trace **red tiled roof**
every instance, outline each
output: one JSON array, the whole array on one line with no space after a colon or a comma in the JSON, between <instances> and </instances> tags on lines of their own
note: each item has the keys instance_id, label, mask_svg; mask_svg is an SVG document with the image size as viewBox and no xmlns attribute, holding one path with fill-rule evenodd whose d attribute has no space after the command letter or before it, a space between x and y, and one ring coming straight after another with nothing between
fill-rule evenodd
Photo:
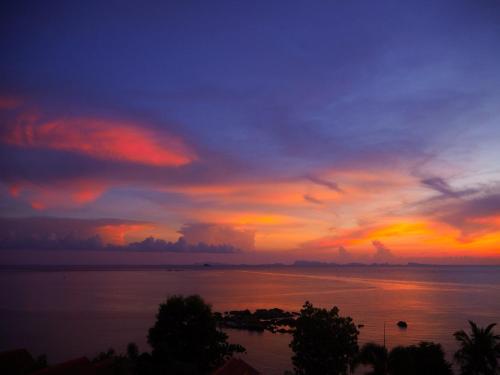
<instances>
[{"instance_id":1,"label":"red tiled roof","mask_svg":"<svg viewBox=\"0 0 500 375\"><path fill-rule=\"evenodd\" d=\"M260 375L260 373L249 365L244 361L238 358L231 358L220 368L215 371L212 375Z\"/></svg>"},{"instance_id":2,"label":"red tiled roof","mask_svg":"<svg viewBox=\"0 0 500 375\"><path fill-rule=\"evenodd\" d=\"M57 365L51 366L42 370L36 372L31 375L96 375L97 373L95 368L89 360L85 357L75 359Z\"/></svg>"}]
</instances>

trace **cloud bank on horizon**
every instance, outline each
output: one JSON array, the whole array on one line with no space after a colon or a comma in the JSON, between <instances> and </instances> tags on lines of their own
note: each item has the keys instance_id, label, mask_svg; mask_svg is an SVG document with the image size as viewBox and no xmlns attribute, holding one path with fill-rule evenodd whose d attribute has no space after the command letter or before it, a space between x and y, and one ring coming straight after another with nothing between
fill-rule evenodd
<instances>
[{"instance_id":1,"label":"cloud bank on horizon","mask_svg":"<svg viewBox=\"0 0 500 375\"><path fill-rule=\"evenodd\" d=\"M241 248L231 245L221 237L216 241L202 241L199 236L193 236L190 232L192 226L186 226L180 231L182 235L175 242L156 239L151 236L141 241L131 242L126 242L124 236L128 233L150 227L149 223L136 222L128 220L110 219L99 219L95 220L87 219L57 218L45 217L33 217L29 218L0 218L0 250L25 250L72 251L76 250L83 251L95 251L106 252L115 251L124 252L128 251L151 252L202 253L228 254L242 252ZM202 235L207 231L201 228ZM210 228L211 233L215 230Z\"/></svg>"},{"instance_id":2,"label":"cloud bank on horizon","mask_svg":"<svg viewBox=\"0 0 500 375\"><path fill-rule=\"evenodd\" d=\"M256 254L275 251L295 257L343 260L460 257L498 258L500 254L500 48L500 4L495 1L402 2L385 0L372 4L356 1L307 4L300 2L207 3L179 2L122 3L121 8L93 1L80 4L58 1L28 5L10 0L1 4L0 119L0 203L4 222L20 218L35 218L37 228L45 225L43 238L64 238L77 232L79 240L96 239L119 248L178 250L228 253L233 248ZM36 248L37 230L22 235ZM11 232L4 229L1 240L15 246ZM187 245L176 245L180 234ZM59 229L50 227L59 216ZM38 247L50 246L40 239Z\"/></svg>"}]
</instances>

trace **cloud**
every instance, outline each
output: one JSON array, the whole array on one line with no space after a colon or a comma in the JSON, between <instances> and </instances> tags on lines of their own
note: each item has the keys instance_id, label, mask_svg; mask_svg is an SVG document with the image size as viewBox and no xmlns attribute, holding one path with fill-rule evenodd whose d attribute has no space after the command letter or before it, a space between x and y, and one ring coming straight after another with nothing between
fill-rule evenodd
<instances>
[{"instance_id":1,"label":"cloud","mask_svg":"<svg viewBox=\"0 0 500 375\"><path fill-rule=\"evenodd\" d=\"M6 126L0 134L0 140L4 143L24 148L50 149L77 153L101 160L111 160L165 167L181 166L190 163L196 159L195 155L180 138L163 132L155 132L149 126L128 121L119 121L102 118L71 117L43 120L37 114L21 113L14 121Z\"/></svg>"},{"instance_id":2,"label":"cloud","mask_svg":"<svg viewBox=\"0 0 500 375\"><path fill-rule=\"evenodd\" d=\"M371 227L365 227L361 228L355 227L357 228L346 228L335 230L335 234L329 235L324 236L307 241L301 244L302 249L328 249L339 248L347 244L351 244L357 241L362 240L367 237L372 229Z\"/></svg>"},{"instance_id":3,"label":"cloud","mask_svg":"<svg viewBox=\"0 0 500 375\"><path fill-rule=\"evenodd\" d=\"M131 243L125 246L112 247L112 249L118 250L139 251L166 252L199 253L220 253L224 254L229 253L236 253L241 252L241 249L235 247L227 244L220 244L214 245L201 242L195 244L189 243L186 241L185 237L181 237L175 242L171 242L160 239L156 239L152 237L148 237L144 241Z\"/></svg>"},{"instance_id":4,"label":"cloud","mask_svg":"<svg viewBox=\"0 0 500 375\"><path fill-rule=\"evenodd\" d=\"M179 231L187 242L192 244L203 243L213 245L229 245L239 249L252 250L255 248L255 231L242 228L236 228L230 225L210 223L187 223Z\"/></svg>"},{"instance_id":5,"label":"cloud","mask_svg":"<svg viewBox=\"0 0 500 375\"><path fill-rule=\"evenodd\" d=\"M433 177L429 178L423 179L422 178L421 183L427 187L442 194L442 196L452 198L459 198L476 193L478 190L471 189L459 190L455 190L451 188L447 181L440 177Z\"/></svg>"},{"instance_id":6,"label":"cloud","mask_svg":"<svg viewBox=\"0 0 500 375\"><path fill-rule=\"evenodd\" d=\"M38 211L53 208L64 208L77 207L94 201L110 188L125 183L133 183L152 186L157 186L167 181L174 184L196 178L203 180L205 175L200 172L200 168L178 170L198 160L198 155L182 139L148 123L129 120L118 120L103 116L92 117L72 116L52 116L46 111L34 111L23 106L23 102L15 98L0 97L0 120L2 124L0 131L0 179L7 185L12 197L28 204L33 209ZM162 174L158 173L158 168L162 168ZM166 171L175 170L171 173Z\"/></svg>"},{"instance_id":7,"label":"cloud","mask_svg":"<svg viewBox=\"0 0 500 375\"><path fill-rule=\"evenodd\" d=\"M339 246L337 250L338 252L336 259L337 261L342 262L348 262L353 260L354 258L350 251L346 250L343 246Z\"/></svg>"},{"instance_id":8,"label":"cloud","mask_svg":"<svg viewBox=\"0 0 500 375\"><path fill-rule=\"evenodd\" d=\"M39 217L30 218L0 218L0 250L45 250L120 251L167 252L200 253L232 253L241 252L238 247L225 243L188 242L184 235L174 242L149 237L141 241L126 244L124 237L127 232L142 229L147 223L128 220L114 219L82 219Z\"/></svg>"},{"instance_id":9,"label":"cloud","mask_svg":"<svg viewBox=\"0 0 500 375\"><path fill-rule=\"evenodd\" d=\"M241 250L230 245L223 244L219 245L212 245L203 243L191 244L187 243L184 237L180 237L176 242L172 242L149 237L141 241L123 245L110 244L103 241L100 235L96 235L85 238L80 238L72 234L68 234L63 236L58 236L53 233L48 233L41 235L10 238L0 238L0 250L27 250L86 251L125 251L158 252L193 253L215 253L220 254L239 253Z\"/></svg>"},{"instance_id":10,"label":"cloud","mask_svg":"<svg viewBox=\"0 0 500 375\"><path fill-rule=\"evenodd\" d=\"M315 176L310 175L305 178L312 182L318 185L320 185L326 187L331 190L339 192L342 192L342 190L338 185L336 182L331 181Z\"/></svg>"},{"instance_id":11,"label":"cloud","mask_svg":"<svg viewBox=\"0 0 500 375\"><path fill-rule=\"evenodd\" d=\"M17 108L22 105L22 101L18 98L12 96L0 95L0 110L12 110Z\"/></svg>"},{"instance_id":12,"label":"cloud","mask_svg":"<svg viewBox=\"0 0 500 375\"><path fill-rule=\"evenodd\" d=\"M500 193L493 193L491 194L486 194L480 197L472 199L467 200L455 205L455 216L461 215L461 217L468 218L486 217L500 215Z\"/></svg>"},{"instance_id":13,"label":"cloud","mask_svg":"<svg viewBox=\"0 0 500 375\"><path fill-rule=\"evenodd\" d=\"M48 233L40 236L30 236L11 238L4 238L0 239L0 249L5 250L66 250L70 251L75 250L99 250L104 249L105 245L100 235L96 235L86 238L79 238L71 234L69 234L62 236L56 236L56 235Z\"/></svg>"},{"instance_id":14,"label":"cloud","mask_svg":"<svg viewBox=\"0 0 500 375\"><path fill-rule=\"evenodd\" d=\"M322 201L310 195L306 194L303 195L304 200L305 200L311 203L321 205L324 203Z\"/></svg>"},{"instance_id":15,"label":"cloud","mask_svg":"<svg viewBox=\"0 0 500 375\"><path fill-rule=\"evenodd\" d=\"M462 235L461 240L468 241L473 239L478 236L499 232L500 230L500 193L493 191L471 199L464 199L439 205L428 210L427 213L435 219L452 226L460 230Z\"/></svg>"},{"instance_id":16,"label":"cloud","mask_svg":"<svg viewBox=\"0 0 500 375\"><path fill-rule=\"evenodd\" d=\"M235 183L243 172L241 167L230 161L214 159L209 156L192 163L173 168L134 163L126 163L115 160L98 160L82 154L65 151L33 148L24 148L3 144L0 148L0 181L8 187L17 186L19 201L31 203L36 196L47 208L56 207L78 206L92 201L92 197L97 198L110 189L123 186L152 191L173 191L181 193L188 188L204 188L208 189L212 186L230 186ZM87 191L92 190L96 194L86 194L81 188Z\"/></svg>"},{"instance_id":17,"label":"cloud","mask_svg":"<svg viewBox=\"0 0 500 375\"><path fill-rule=\"evenodd\" d=\"M19 199L27 202L34 210L41 211L54 207L66 208L83 205L96 200L108 189L107 185L99 181L86 180L82 179L75 179L75 180L56 182L49 184L38 184L26 181L13 182L7 185L9 193L12 198Z\"/></svg>"},{"instance_id":18,"label":"cloud","mask_svg":"<svg viewBox=\"0 0 500 375\"><path fill-rule=\"evenodd\" d=\"M386 247L381 241L375 240L371 242L374 247L375 247L376 251L373 256L374 263L375 262L388 262L393 261L395 257L391 250Z\"/></svg>"},{"instance_id":19,"label":"cloud","mask_svg":"<svg viewBox=\"0 0 500 375\"><path fill-rule=\"evenodd\" d=\"M350 255L350 254L343 246L339 246L338 249L338 255L341 257Z\"/></svg>"},{"instance_id":20,"label":"cloud","mask_svg":"<svg viewBox=\"0 0 500 375\"><path fill-rule=\"evenodd\" d=\"M88 249L101 248L106 242L123 243L127 233L143 229L148 226L148 223L130 220L112 219L84 219L41 217L31 217L27 218L0 218L0 248L7 249Z\"/></svg>"}]
</instances>

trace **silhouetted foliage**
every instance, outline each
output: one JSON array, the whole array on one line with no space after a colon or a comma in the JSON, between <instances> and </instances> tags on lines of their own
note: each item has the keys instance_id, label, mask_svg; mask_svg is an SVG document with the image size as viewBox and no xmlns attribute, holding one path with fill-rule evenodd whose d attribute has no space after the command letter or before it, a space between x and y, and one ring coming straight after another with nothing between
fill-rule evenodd
<instances>
[{"instance_id":1,"label":"silhouetted foliage","mask_svg":"<svg viewBox=\"0 0 500 375\"><path fill-rule=\"evenodd\" d=\"M421 342L416 346L410 346L416 363L416 374L441 375L452 375L451 365L445 358L445 354L441 345L431 342Z\"/></svg>"},{"instance_id":2,"label":"silhouetted foliage","mask_svg":"<svg viewBox=\"0 0 500 375\"><path fill-rule=\"evenodd\" d=\"M104 366L100 371L107 374L120 375L130 375L136 373L134 370L135 360L128 357L122 354L117 354L113 348L109 348L107 351L103 351L98 354L92 359L92 363L97 366Z\"/></svg>"},{"instance_id":3,"label":"silhouetted foliage","mask_svg":"<svg viewBox=\"0 0 500 375\"><path fill-rule=\"evenodd\" d=\"M30 373L46 368L48 365L47 357L44 353L43 355L39 355L34 361L33 366L29 369L28 373Z\"/></svg>"},{"instance_id":4,"label":"silhouetted foliage","mask_svg":"<svg viewBox=\"0 0 500 375\"><path fill-rule=\"evenodd\" d=\"M93 363L96 363L104 360L111 359L116 357L115 352L116 351L112 348L109 348L107 351L98 353L92 360Z\"/></svg>"},{"instance_id":5,"label":"silhouetted foliage","mask_svg":"<svg viewBox=\"0 0 500 375\"><path fill-rule=\"evenodd\" d=\"M356 363L360 364L368 365L372 368L364 374L369 375L420 375L424 374L429 375L452 375L451 366L445 359L443 350L439 344L428 342L421 342L420 344L405 347L401 346L395 347L389 354L386 348L380 345L372 343L365 344L361 349L358 357Z\"/></svg>"},{"instance_id":6,"label":"silhouetted foliage","mask_svg":"<svg viewBox=\"0 0 500 375\"><path fill-rule=\"evenodd\" d=\"M384 375L388 374L388 357L389 355L387 349L383 346L373 343L366 343L361 349L356 360L356 365L361 364L370 366L372 369L364 374L368 375Z\"/></svg>"},{"instance_id":7,"label":"silhouetted foliage","mask_svg":"<svg viewBox=\"0 0 500 375\"><path fill-rule=\"evenodd\" d=\"M455 359L459 365L462 375L493 375L500 374L500 336L494 333L493 329L496 324L491 324L486 327L479 327L473 322L469 320L470 330L470 335L463 330L455 332L454 335L461 348L455 354Z\"/></svg>"},{"instance_id":8,"label":"silhouetted foliage","mask_svg":"<svg viewBox=\"0 0 500 375\"><path fill-rule=\"evenodd\" d=\"M397 347L392 350L389 355L388 370L389 374L394 375L419 375L423 374L430 375L452 375L451 364L446 361L443 349L440 344L429 342L421 342L417 345L413 345L406 347Z\"/></svg>"},{"instance_id":9,"label":"silhouetted foliage","mask_svg":"<svg viewBox=\"0 0 500 375\"><path fill-rule=\"evenodd\" d=\"M132 360L136 360L138 358L139 354L139 350L137 344L133 343L135 342L130 342L127 346L127 357Z\"/></svg>"},{"instance_id":10,"label":"silhouetted foliage","mask_svg":"<svg viewBox=\"0 0 500 375\"><path fill-rule=\"evenodd\" d=\"M391 350L388 359L388 373L396 375L403 374L411 375L416 374L413 353L407 347L401 346L397 346Z\"/></svg>"},{"instance_id":11,"label":"silhouetted foliage","mask_svg":"<svg viewBox=\"0 0 500 375\"><path fill-rule=\"evenodd\" d=\"M358 351L357 339L359 332L350 317L340 317L338 308L334 307L330 310L315 307L309 302L305 302L299 316L296 321L296 326L290 346L294 353L292 359L294 366L295 373L301 375L319 374L330 375L347 374L354 358Z\"/></svg>"},{"instance_id":12,"label":"silhouetted foliage","mask_svg":"<svg viewBox=\"0 0 500 375\"><path fill-rule=\"evenodd\" d=\"M206 304L200 296L194 295L189 297L177 296L169 297L166 302L160 305L156 323L149 331L148 341L153 349L152 354L154 364L159 369L165 369L171 374L198 374L205 373L223 364L225 360L236 352L241 352L245 350L242 346L229 344L225 333L217 329L216 321L212 313L210 305Z\"/></svg>"}]
</instances>

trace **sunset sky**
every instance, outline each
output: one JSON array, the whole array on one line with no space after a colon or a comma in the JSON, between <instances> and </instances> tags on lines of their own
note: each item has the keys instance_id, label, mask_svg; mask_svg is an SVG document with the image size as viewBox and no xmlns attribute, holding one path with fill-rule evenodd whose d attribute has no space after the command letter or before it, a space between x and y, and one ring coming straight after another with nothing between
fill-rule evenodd
<instances>
[{"instance_id":1,"label":"sunset sky","mask_svg":"<svg viewBox=\"0 0 500 375\"><path fill-rule=\"evenodd\" d=\"M346 262L398 262L407 261L500 263L500 2L493 0L463 1L160 1L156 2L110 1L6 1L0 8L0 262L91 263L99 261L153 263L216 261L221 262L290 262L300 259Z\"/></svg>"}]
</instances>

